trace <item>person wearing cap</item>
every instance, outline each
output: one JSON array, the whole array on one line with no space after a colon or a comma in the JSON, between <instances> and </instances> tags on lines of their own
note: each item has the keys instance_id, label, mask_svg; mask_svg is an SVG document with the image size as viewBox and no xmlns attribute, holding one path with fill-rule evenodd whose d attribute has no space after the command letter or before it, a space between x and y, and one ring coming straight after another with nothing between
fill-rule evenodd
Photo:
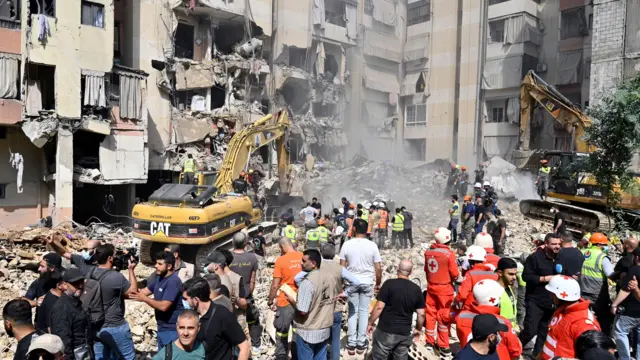
<instances>
[{"instance_id":1,"label":"person wearing cap","mask_svg":"<svg viewBox=\"0 0 640 360\"><path fill-rule=\"evenodd\" d=\"M554 275L544 288L552 295L553 301L557 309L554 313L550 322L548 331L541 354L542 360L549 360L557 356L568 358L575 358L575 350L574 345L577 338L584 332L590 330L601 330L599 324L594 315L589 308L590 302L580 297L581 290L578 281L568 276L558 275Z\"/></svg>"},{"instance_id":2,"label":"person wearing cap","mask_svg":"<svg viewBox=\"0 0 640 360\"><path fill-rule=\"evenodd\" d=\"M450 249L448 245L451 240L451 233L447 228L437 228L434 234L435 241L424 254L424 270L426 274L427 285L426 302L426 323L425 330L427 347L434 349L436 346L436 331L437 313L442 309L449 309L454 299L454 289L453 284L460 274L457 266L455 253ZM444 324L440 323L438 327L446 327L446 331L439 331L437 335L437 345L445 351L450 351L448 346L449 342L449 332L450 328Z\"/></svg>"},{"instance_id":3,"label":"person wearing cap","mask_svg":"<svg viewBox=\"0 0 640 360\"><path fill-rule=\"evenodd\" d=\"M501 258L498 263L496 272L498 276L497 283L505 290L500 299L500 315L509 320L513 328L517 328L517 293L513 290L516 283L518 270L516 261L510 258Z\"/></svg>"},{"instance_id":4,"label":"person wearing cap","mask_svg":"<svg viewBox=\"0 0 640 360\"><path fill-rule=\"evenodd\" d=\"M66 358L65 347L62 339L58 336L51 334L43 334L34 339L31 343L28 350L27 355L30 360L32 359L36 360L45 359L61 360ZM90 357L80 358L83 359L90 359ZM75 359L72 357L68 359Z\"/></svg>"},{"instance_id":5,"label":"person wearing cap","mask_svg":"<svg viewBox=\"0 0 640 360\"><path fill-rule=\"evenodd\" d=\"M248 187L248 183L246 179L246 175L244 171L242 171L237 179L232 182L232 184L233 192L239 194L246 194Z\"/></svg>"},{"instance_id":6,"label":"person wearing cap","mask_svg":"<svg viewBox=\"0 0 640 360\"><path fill-rule=\"evenodd\" d=\"M498 348L501 341L501 337L507 336L508 326L500 322L496 316L491 314L481 314L473 317L471 328L471 337L466 345L455 355L454 360L502 360L498 353Z\"/></svg>"},{"instance_id":7,"label":"person wearing cap","mask_svg":"<svg viewBox=\"0 0 640 360\"><path fill-rule=\"evenodd\" d=\"M32 307L37 307L44 299L44 297L56 284L50 280L54 271L61 271L62 267L62 258L58 253L52 252L44 255L41 261L40 259L38 270L40 276L30 284L28 289L23 298L29 302Z\"/></svg>"},{"instance_id":8,"label":"person wearing cap","mask_svg":"<svg viewBox=\"0 0 640 360\"><path fill-rule=\"evenodd\" d=\"M412 225L413 215L411 212L407 211L405 206L402 206L401 208L403 216L404 216L404 223L405 241L409 241L408 242L411 248L413 248L414 244L413 236L412 231Z\"/></svg>"},{"instance_id":9,"label":"person wearing cap","mask_svg":"<svg viewBox=\"0 0 640 360\"><path fill-rule=\"evenodd\" d=\"M535 184L537 186L538 194L543 201L546 201L547 195L548 193L549 181L551 169L546 158L540 161L541 164Z\"/></svg>"},{"instance_id":10,"label":"person wearing cap","mask_svg":"<svg viewBox=\"0 0 640 360\"><path fill-rule=\"evenodd\" d=\"M2 316L4 324L4 330L9 337L14 337L17 341L17 345L13 359L16 360L26 360L29 348L33 340L44 332L37 330L32 323L32 314L31 307L27 300L23 299L14 299L5 304L2 312Z\"/></svg>"},{"instance_id":11,"label":"person wearing cap","mask_svg":"<svg viewBox=\"0 0 640 360\"><path fill-rule=\"evenodd\" d=\"M209 263L206 269L208 273L214 273L220 276L222 283L230 290L230 298L234 306L234 312L248 339L250 336L246 320L245 311L248 305L246 298L248 297L244 286L241 285L243 281L240 275L230 270L229 266L233 261L233 255L229 250L223 249L214 251L205 262Z\"/></svg>"},{"instance_id":12,"label":"person wearing cap","mask_svg":"<svg viewBox=\"0 0 640 360\"><path fill-rule=\"evenodd\" d=\"M614 273L614 268L608 255L609 242L606 236L602 233L596 232L590 238L590 242L591 246L587 249L583 249L584 261L582 268L582 273L579 279L582 293L582 299L590 300L595 313L604 331L609 333L612 320L609 310L611 301L608 289L608 278Z\"/></svg>"},{"instance_id":13,"label":"person wearing cap","mask_svg":"<svg viewBox=\"0 0 640 360\"><path fill-rule=\"evenodd\" d=\"M455 301L462 309L468 308L473 301L473 287L479 282L483 280L498 280L498 276L495 272L496 269L486 263L486 250L478 245L473 245L467 248L467 256L471 267L467 273L458 290Z\"/></svg>"},{"instance_id":14,"label":"person wearing cap","mask_svg":"<svg viewBox=\"0 0 640 360\"><path fill-rule=\"evenodd\" d=\"M65 349L65 355L67 359L78 359L73 355L83 353L90 357L92 344L88 336L90 323L89 315L83 311L80 296L84 293L85 278L84 274L78 269L73 268L66 271L63 276L63 285L64 291L52 309L51 316L51 333L57 335L63 340Z\"/></svg>"},{"instance_id":15,"label":"person wearing cap","mask_svg":"<svg viewBox=\"0 0 640 360\"><path fill-rule=\"evenodd\" d=\"M461 172L459 173L458 180L458 186L457 190L460 198L462 198L466 195L467 195L469 179L469 174L467 171L467 167L465 166L461 166Z\"/></svg>"},{"instance_id":16,"label":"person wearing cap","mask_svg":"<svg viewBox=\"0 0 640 360\"><path fill-rule=\"evenodd\" d=\"M461 217L461 237L464 241L467 247L472 245L472 238L475 222L474 216L475 212L475 206L470 195L464 195L464 200L462 208Z\"/></svg>"},{"instance_id":17,"label":"person wearing cap","mask_svg":"<svg viewBox=\"0 0 640 360\"><path fill-rule=\"evenodd\" d=\"M486 251L485 260L486 264L492 266L493 270L497 269L498 263L501 257L495 254L494 253L494 247L493 249L494 244L492 238L489 234L484 232L481 232L476 235L474 242L474 245L481 247Z\"/></svg>"},{"instance_id":18,"label":"person wearing cap","mask_svg":"<svg viewBox=\"0 0 640 360\"><path fill-rule=\"evenodd\" d=\"M486 323L487 329L483 326L476 328L475 318L484 315L492 315L498 322L503 330L500 331L501 340L497 346L496 350L500 360L506 360L517 359L522 353L523 347L515 333L509 320L501 315L501 299L505 292L505 288L501 286L498 282L491 280L485 280L476 284L473 289L474 301L468 310L464 310L459 313L456 319L456 329L457 335L460 341L460 347L463 349L472 338L481 338L486 335L493 334L495 330ZM485 331L479 335L478 331Z\"/></svg>"},{"instance_id":19,"label":"person wearing cap","mask_svg":"<svg viewBox=\"0 0 640 360\"><path fill-rule=\"evenodd\" d=\"M532 355L535 357L542 351L547 333L548 327L554 311L554 304L550 292L546 290L545 286L553 277L555 266L554 262L560 250L561 237L556 234L550 233L545 236L545 243L544 248L538 248L534 253L527 257L522 277L526 284L526 312L522 330L519 335L521 343L528 344L533 338L537 336Z\"/></svg>"},{"instance_id":20,"label":"person wearing cap","mask_svg":"<svg viewBox=\"0 0 640 360\"><path fill-rule=\"evenodd\" d=\"M50 280L52 284L55 284L44 297L40 305L36 307L35 322L36 328L44 332L49 332L50 326L50 317L52 309L62 294L63 292L63 275L61 271L54 271L51 275Z\"/></svg>"}]
</instances>

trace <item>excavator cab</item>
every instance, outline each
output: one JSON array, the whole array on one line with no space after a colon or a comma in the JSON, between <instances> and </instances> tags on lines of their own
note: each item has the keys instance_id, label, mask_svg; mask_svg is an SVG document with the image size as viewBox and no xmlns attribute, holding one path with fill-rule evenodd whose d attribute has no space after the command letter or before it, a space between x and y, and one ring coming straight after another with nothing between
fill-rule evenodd
<instances>
[{"instance_id":1,"label":"excavator cab","mask_svg":"<svg viewBox=\"0 0 640 360\"><path fill-rule=\"evenodd\" d=\"M216 180L217 180L218 172L216 171L200 171L196 173L197 185L202 186L215 186ZM178 184L183 184L184 172L180 172L178 179Z\"/></svg>"}]
</instances>

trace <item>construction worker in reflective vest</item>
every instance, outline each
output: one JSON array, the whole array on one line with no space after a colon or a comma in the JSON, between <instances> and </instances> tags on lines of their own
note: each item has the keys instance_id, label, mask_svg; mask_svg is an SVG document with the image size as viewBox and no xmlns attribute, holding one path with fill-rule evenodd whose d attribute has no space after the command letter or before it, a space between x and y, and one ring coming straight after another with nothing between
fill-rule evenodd
<instances>
[{"instance_id":1,"label":"construction worker in reflective vest","mask_svg":"<svg viewBox=\"0 0 640 360\"><path fill-rule=\"evenodd\" d=\"M319 240L321 244L323 243L327 243L329 238L329 230L325 227L326 222L324 218L320 218L317 222L318 226L317 231L319 235Z\"/></svg>"},{"instance_id":2,"label":"construction worker in reflective vest","mask_svg":"<svg viewBox=\"0 0 640 360\"><path fill-rule=\"evenodd\" d=\"M285 228L285 236L291 240L294 245L296 244L296 229L293 225L293 220L288 218L286 222L287 224Z\"/></svg>"},{"instance_id":3,"label":"construction worker in reflective vest","mask_svg":"<svg viewBox=\"0 0 640 360\"><path fill-rule=\"evenodd\" d=\"M197 184L196 180L195 175L197 164L193 158L193 154L188 154L186 159L183 164L182 184Z\"/></svg>"},{"instance_id":4,"label":"construction worker in reflective vest","mask_svg":"<svg viewBox=\"0 0 640 360\"><path fill-rule=\"evenodd\" d=\"M345 221L347 225L347 237L350 238L354 236L354 231L353 224L355 216L354 212L355 211L351 209L347 211L347 217Z\"/></svg>"},{"instance_id":5,"label":"construction worker in reflective vest","mask_svg":"<svg viewBox=\"0 0 640 360\"><path fill-rule=\"evenodd\" d=\"M402 248L406 247L406 242L404 238L405 233L404 232L404 216L400 208L396 208L396 213L393 218L392 229L392 239L391 237L392 246L398 248Z\"/></svg>"},{"instance_id":6,"label":"construction worker in reflective vest","mask_svg":"<svg viewBox=\"0 0 640 360\"><path fill-rule=\"evenodd\" d=\"M559 275L555 275L545 287L547 291L551 292L553 301L557 308L552 317L549 324L549 329L541 356L542 360L549 360L555 357L568 358L576 358L574 346L577 339L583 332L591 330L601 331L599 324L594 315L589 309L590 302L581 298L581 290L578 281L569 276Z\"/></svg>"},{"instance_id":7,"label":"construction worker in reflective vest","mask_svg":"<svg viewBox=\"0 0 640 360\"><path fill-rule=\"evenodd\" d=\"M613 274L614 268L609 257L607 255L609 242L607 238L604 234L598 232L591 235L589 239L591 245L589 248L581 250L585 258L582 269L582 274L580 278L581 295L583 299L590 300L594 311L597 318L605 332L609 331L613 321L613 317L609 310L611 302L608 289L608 278Z\"/></svg>"},{"instance_id":8,"label":"construction worker in reflective vest","mask_svg":"<svg viewBox=\"0 0 640 360\"><path fill-rule=\"evenodd\" d=\"M437 346L441 354L444 353L452 354L449 345L449 338L450 324L438 324L438 329L443 326L443 331L437 331L437 345L435 341L436 335L436 321L437 312L442 309L449 309L454 299L454 289L453 284L460 274L456 262L456 255L447 245L451 240L451 233L448 229L441 227L436 230L434 234L435 242L424 252L425 261L424 269L426 274L427 285L426 305L426 318L425 322L426 340L427 347L433 349Z\"/></svg>"},{"instance_id":9,"label":"construction worker in reflective vest","mask_svg":"<svg viewBox=\"0 0 640 360\"><path fill-rule=\"evenodd\" d=\"M498 281L498 276L491 266L485 263L486 259L486 251L482 247L475 245L471 245L467 250L466 254L471 267L467 272L458 290L455 300L459 308L466 309L470 305L473 300L473 296L472 289L479 281L487 279Z\"/></svg>"},{"instance_id":10,"label":"construction worker in reflective vest","mask_svg":"<svg viewBox=\"0 0 640 360\"><path fill-rule=\"evenodd\" d=\"M499 260L501 259L500 256L494 254L493 241L492 236L485 232L481 232L476 235L473 245L481 246L486 252L485 262L493 267L494 270L497 269Z\"/></svg>"},{"instance_id":11,"label":"construction worker in reflective vest","mask_svg":"<svg viewBox=\"0 0 640 360\"><path fill-rule=\"evenodd\" d=\"M306 233L305 238L307 243L306 245L306 249L319 249L320 233L318 230L318 226L317 223L315 223L310 225L311 227Z\"/></svg>"},{"instance_id":12,"label":"construction worker in reflective vest","mask_svg":"<svg viewBox=\"0 0 640 360\"><path fill-rule=\"evenodd\" d=\"M549 180L551 168L548 163L549 162L544 158L541 162L541 166L538 172L538 176L535 184L537 187L538 194L542 200L546 201L546 199L548 192L549 184Z\"/></svg>"},{"instance_id":13,"label":"construction worker in reflective vest","mask_svg":"<svg viewBox=\"0 0 640 360\"><path fill-rule=\"evenodd\" d=\"M500 299L500 315L509 320L513 328L518 329L517 320L517 294L514 289L514 285L516 285L518 270L516 261L510 258L501 258L498 263L497 270L498 279L497 283L505 290Z\"/></svg>"},{"instance_id":14,"label":"construction worker in reflective vest","mask_svg":"<svg viewBox=\"0 0 640 360\"><path fill-rule=\"evenodd\" d=\"M499 334L501 339L497 345L496 351L500 360L510 360L519 358L523 351L523 347L511 325L508 319L500 315L500 299L505 291L503 287L495 281L491 280L484 280L476 284L473 288L473 295L475 300L471 305L469 309L461 311L456 319L456 330L460 343L460 347L464 348L473 337L472 330L473 321L476 316L483 315L492 315L496 317L502 328Z\"/></svg>"},{"instance_id":15,"label":"construction worker in reflective vest","mask_svg":"<svg viewBox=\"0 0 640 360\"><path fill-rule=\"evenodd\" d=\"M360 218L366 221L370 220L369 219L369 212L362 204L358 204L357 206L357 210L362 212L361 213Z\"/></svg>"},{"instance_id":16,"label":"construction worker in reflective vest","mask_svg":"<svg viewBox=\"0 0 640 360\"><path fill-rule=\"evenodd\" d=\"M457 243L457 229L460 218L461 209L458 200L458 195L455 194L451 196L452 206L450 210L449 209L450 220L448 228L452 233L452 239L454 243Z\"/></svg>"},{"instance_id":17,"label":"construction worker in reflective vest","mask_svg":"<svg viewBox=\"0 0 640 360\"><path fill-rule=\"evenodd\" d=\"M520 256L519 260L517 263L517 279L518 283L517 294L517 322L520 328L522 328L526 311L525 305L526 291L526 283L523 279L522 274L524 270L524 264L529 254L524 251Z\"/></svg>"}]
</instances>

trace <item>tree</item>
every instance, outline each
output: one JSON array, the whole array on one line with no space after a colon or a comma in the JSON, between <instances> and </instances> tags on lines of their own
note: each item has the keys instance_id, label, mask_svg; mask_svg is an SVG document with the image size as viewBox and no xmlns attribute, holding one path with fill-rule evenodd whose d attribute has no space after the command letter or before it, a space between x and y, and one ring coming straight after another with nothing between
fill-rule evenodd
<instances>
[{"instance_id":1,"label":"tree","mask_svg":"<svg viewBox=\"0 0 640 360\"><path fill-rule=\"evenodd\" d=\"M616 209L621 199L620 192L616 191L619 187L624 191L629 191L635 183L630 168L634 154L640 149L640 75L623 83L611 94L607 96L597 105L590 108L588 112L593 121L593 125L585 129L585 138L588 143L596 147L595 151L591 153L586 163L587 171L593 175L602 188L607 198L608 207L612 210Z\"/></svg>"}]
</instances>

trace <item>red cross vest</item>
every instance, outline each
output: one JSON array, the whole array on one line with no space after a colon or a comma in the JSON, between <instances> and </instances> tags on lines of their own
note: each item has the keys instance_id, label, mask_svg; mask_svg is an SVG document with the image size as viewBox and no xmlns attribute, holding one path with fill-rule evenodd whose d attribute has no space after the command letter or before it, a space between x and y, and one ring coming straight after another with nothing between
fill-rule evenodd
<instances>
[{"instance_id":1,"label":"red cross vest","mask_svg":"<svg viewBox=\"0 0 640 360\"><path fill-rule=\"evenodd\" d=\"M549 360L554 357L571 358L575 358L574 344L577 338L584 332L590 330L594 330L601 331L600 326L594 315L589 309L590 302L580 298L578 301L567 306L563 305L556 310L549 324L549 331L541 355L543 360Z\"/></svg>"},{"instance_id":2,"label":"red cross vest","mask_svg":"<svg viewBox=\"0 0 640 360\"><path fill-rule=\"evenodd\" d=\"M458 293L456 297L456 302L463 304L462 309L467 310L474 300L474 297L472 291L474 286L479 282L486 279L498 281L498 275L494 271L490 270L487 264L478 264L473 267L466 273L465 277L458 290Z\"/></svg>"},{"instance_id":3,"label":"red cross vest","mask_svg":"<svg viewBox=\"0 0 640 360\"><path fill-rule=\"evenodd\" d=\"M425 271L428 285L439 284L451 284L452 280L450 276L449 267L450 258L452 255L455 259L455 254L450 249L441 247L432 247L426 251L424 255L425 259Z\"/></svg>"}]
</instances>

